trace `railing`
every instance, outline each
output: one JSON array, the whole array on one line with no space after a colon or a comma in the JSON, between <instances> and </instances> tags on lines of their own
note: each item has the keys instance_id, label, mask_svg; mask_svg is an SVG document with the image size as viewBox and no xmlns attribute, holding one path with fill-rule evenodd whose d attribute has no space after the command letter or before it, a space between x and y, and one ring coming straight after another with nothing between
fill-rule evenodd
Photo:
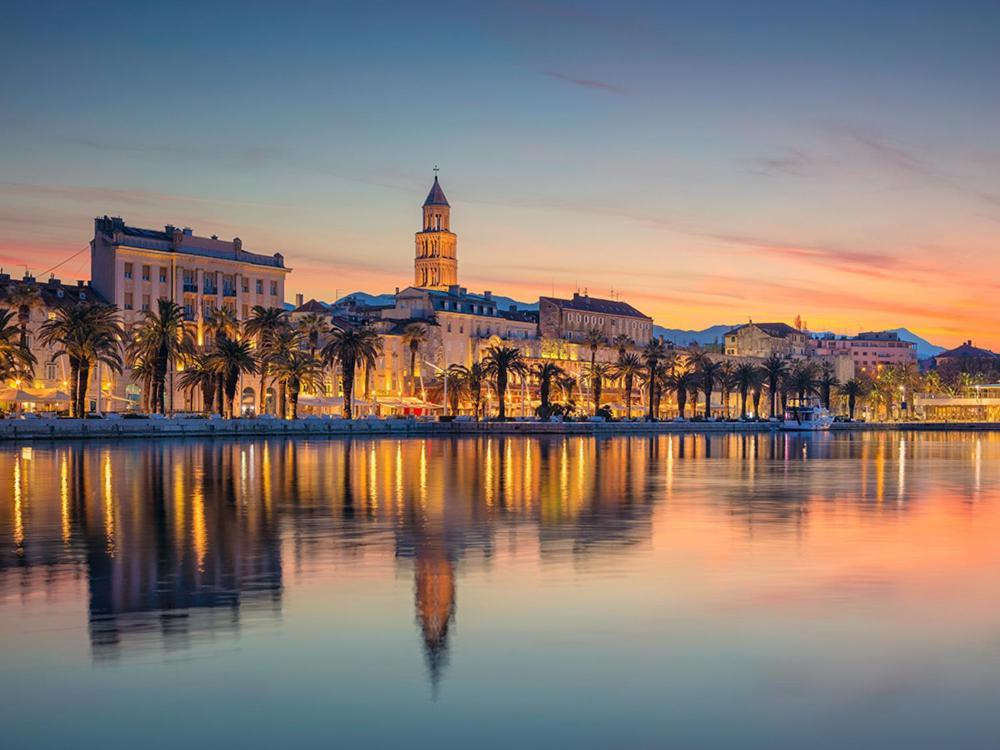
<instances>
[{"instance_id":1,"label":"railing","mask_svg":"<svg viewBox=\"0 0 1000 750\"><path fill-rule=\"evenodd\" d=\"M204 294L217 294L218 290L218 286L206 284L203 291Z\"/></svg>"},{"instance_id":2,"label":"railing","mask_svg":"<svg viewBox=\"0 0 1000 750\"><path fill-rule=\"evenodd\" d=\"M235 287L225 287L223 290L223 296L228 297L236 297L237 293Z\"/></svg>"}]
</instances>

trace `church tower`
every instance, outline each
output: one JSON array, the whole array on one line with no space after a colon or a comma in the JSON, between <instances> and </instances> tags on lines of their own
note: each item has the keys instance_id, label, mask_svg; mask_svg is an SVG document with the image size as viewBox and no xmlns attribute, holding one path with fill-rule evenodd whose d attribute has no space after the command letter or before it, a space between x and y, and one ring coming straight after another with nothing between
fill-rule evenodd
<instances>
[{"instance_id":1,"label":"church tower","mask_svg":"<svg viewBox=\"0 0 1000 750\"><path fill-rule=\"evenodd\" d=\"M450 231L450 206L435 174L432 187L423 205L423 229L416 233L415 282L416 287L443 289L458 284L457 273L457 235Z\"/></svg>"}]
</instances>

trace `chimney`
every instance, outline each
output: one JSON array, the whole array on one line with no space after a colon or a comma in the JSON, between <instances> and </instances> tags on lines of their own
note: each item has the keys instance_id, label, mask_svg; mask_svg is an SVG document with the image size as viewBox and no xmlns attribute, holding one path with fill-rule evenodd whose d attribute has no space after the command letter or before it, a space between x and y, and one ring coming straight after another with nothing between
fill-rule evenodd
<instances>
[{"instance_id":1,"label":"chimney","mask_svg":"<svg viewBox=\"0 0 1000 750\"><path fill-rule=\"evenodd\" d=\"M491 300L492 298L492 293L490 290L486 290L485 292L484 290L484 296L486 300Z\"/></svg>"},{"instance_id":2,"label":"chimney","mask_svg":"<svg viewBox=\"0 0 1000 750\"><path fill-rule=\"evenodd\" d=\"M192 228L188 227L184 227L182 231L183 235L188 237L192 236L193 232Z\"/></svg>"},{"instance_id":3,"label":"chimney","mask_svg":"<svg viewBox=\"0 0 1000 750\"><path fill-rule=\"evenodd\" d=\"M304 303L304 295L301 293L297 293L295 296L295 301L296 307L301 307Z\"/></svg>"},{"instance_id":4,"label":"chimney","mask_svg":"<svg viewBox=\"0 0 1000 750\"><path fill-rule=\"evenodd\" d=\"M84 280L77 280L77 286L81 288L84 287Z\"/></svg>"}]
</instances>

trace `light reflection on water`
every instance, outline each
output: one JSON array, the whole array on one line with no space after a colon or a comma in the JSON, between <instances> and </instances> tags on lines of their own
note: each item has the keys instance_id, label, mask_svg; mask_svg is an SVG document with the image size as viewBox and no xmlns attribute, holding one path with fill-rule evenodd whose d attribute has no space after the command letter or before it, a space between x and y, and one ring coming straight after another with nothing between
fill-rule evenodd
<instances>
[{"instance_id":1,"label":"light reflection on water","mask_svg":"<svg viewBox=\"0 0 1000 750\"><path fill-rule=\"evenodd\" d=\"M213 734L252 747L274 744L293 727L297 738L383 746L463 746L473 733L480 745L771 747L795 742L812 746L992 747L1000 744L1000 724L990 698L1000 686L1000 605L994 603L1000 563L998 493L1000 434L874 434L760 435L315 441L181 441L146 443L41 444L0 449L0 717L20 747L210 744Z\"/></svg>"}]
</instances>

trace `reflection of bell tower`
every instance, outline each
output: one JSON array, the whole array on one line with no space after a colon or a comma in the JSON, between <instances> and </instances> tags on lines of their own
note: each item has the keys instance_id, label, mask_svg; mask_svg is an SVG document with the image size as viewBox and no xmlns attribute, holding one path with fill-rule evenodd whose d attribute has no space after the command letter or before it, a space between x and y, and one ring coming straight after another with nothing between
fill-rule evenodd
<instances>
[{"instance_id":1,"label":"reflection of bell tower","mask_svg":"<svg viewBox=\"0 0 1000 750\"><path fill-rule=\"evenodd\" d=\"M445 289L449 286L457 284L457 237L450 229L450 206L435 175L432 187L423 205L423 229L416 233L415 286L420 287Z\"/></svg>"},{"instance_id":2,"label":"reflection of bell tower","mask_svg":"<svg viewBox=\"0 0 1000 750\"><path fill-rule=\"evenodd\" d=\"M415 561L415 601L418 621L423 636L425 652L432 685L436 691L441 672L447 660L448 630L455 613L455 567L442 550L431 549L423 552L419 552Z\"/></svg>"}]
</instances>

